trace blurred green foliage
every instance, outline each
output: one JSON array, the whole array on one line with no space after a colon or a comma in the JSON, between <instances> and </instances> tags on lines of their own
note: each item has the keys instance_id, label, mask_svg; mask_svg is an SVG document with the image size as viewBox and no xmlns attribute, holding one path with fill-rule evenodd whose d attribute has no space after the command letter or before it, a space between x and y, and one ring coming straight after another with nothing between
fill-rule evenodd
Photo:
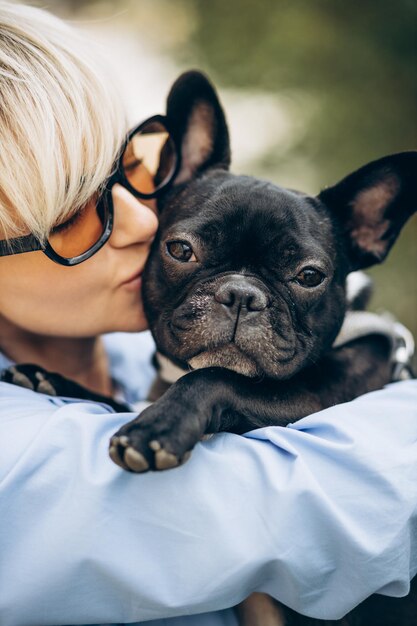
<instances>
[{"instance_id":1,"label":"blurred green foliage","mask_svg":"<svg viewBox=\"0 0 417 626\"><path fill-rule=\"evenodd\" d=\"M307 155L315 163L321 185L335 180L360 164L384 154L415 147L417 137L417 2L411 0L346 2L341 0L219 0L188 0L197 16L191 43L196 57L221 85L267 90L279 93L291 89L305 91L307 103L311 97L318 105L302 144L292 149Z\"/></svg>"}]
</instances>

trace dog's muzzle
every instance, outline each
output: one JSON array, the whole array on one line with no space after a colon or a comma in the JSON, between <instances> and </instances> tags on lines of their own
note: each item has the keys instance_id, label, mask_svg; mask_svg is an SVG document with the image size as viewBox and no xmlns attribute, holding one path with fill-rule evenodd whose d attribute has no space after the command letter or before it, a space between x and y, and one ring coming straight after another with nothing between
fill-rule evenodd
<instances>
[{"instance_id":1,"label":"dog's muzzle","mask_svg":"<svg viewBox=\"0 0 417 626\"><path fill-rule=\"evenodd\" d=\"M233 274L225 277L218 283L214 297L215 301L223 306L228 315L234 318L239 314L243 314L246 312L259 312L265 310L270 304L270 299L259 280L252 277L239 274Z\"/></svg>"}]
</instances>

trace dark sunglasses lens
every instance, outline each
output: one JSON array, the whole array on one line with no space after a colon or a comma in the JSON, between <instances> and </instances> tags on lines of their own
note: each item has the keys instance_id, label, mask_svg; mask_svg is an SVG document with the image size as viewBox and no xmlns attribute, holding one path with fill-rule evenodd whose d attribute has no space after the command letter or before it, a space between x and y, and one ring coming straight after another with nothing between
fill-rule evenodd
<instances>
[{"instance_id":1,"label":"dark sunglasses lens","mask_svg":"<svg viewBox=\"0 0 417 626\"><path fill-rule=\"evenodd\" d=\"M108 221L109 212L108 207L108 202L101 200L97 203L97 198L95 197L82 208L67 222L55 228L50 234L48 240L51 247L58 255L68 259L81 255L93 248L104 235Z\"/></svg>"},{"instance_id":2,"label":"dark sunglasses lens","mask_svg":"<svg viewBox=\"0 0 417 626\"><path fill-rule=\"evenodd\" d=\"M130 185L139 193L150 194L161 189L171 180L177 166L177 156L174 142L165 126L160 121L153 121L144 126L141 130L134 134L127 145L123 155L122 162L125 177Z\"/></svg>"}]
</instances>

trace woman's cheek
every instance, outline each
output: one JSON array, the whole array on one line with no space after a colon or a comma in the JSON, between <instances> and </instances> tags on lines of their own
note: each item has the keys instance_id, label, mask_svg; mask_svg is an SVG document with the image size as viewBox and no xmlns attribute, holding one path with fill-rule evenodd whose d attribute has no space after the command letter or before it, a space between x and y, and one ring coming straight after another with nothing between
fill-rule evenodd
<instances>
[{"instance_id":1,"label":"woman's cheek","mask_svg":"<svg viewBox=\"0 0 417 626\"><path fill-rule=\"evenodd\" d=\"M7 319L8 323L35 334L63 337L80 337L93 336L108 332L118 331L133 332L144 330L147 326L140 289L131 291L120 286L120 264L119 259L104 249L84 263L73 267L66 267L53 263L42 253L33 253L0 259L0 317Z\"/></svg>"},{"instance_id":2,"label":"woman's cheek","mask_svg":"<svg viewBox=\"0 0 417 626\"><path fill-rule=\"evenodd\" d=\"M97 319L100 309L98 299L103 306L103 293L94 277L86 275L81 276L79 272L70 273L77 268L66 268L54 264L43 255L44 259L40 259L36 252L29 255L15 256L10 263L0 264L0 314L11 324L31 333L53 336L75 336L80 332L97 330L101 320Z\"/></svg>"}]
</instances>

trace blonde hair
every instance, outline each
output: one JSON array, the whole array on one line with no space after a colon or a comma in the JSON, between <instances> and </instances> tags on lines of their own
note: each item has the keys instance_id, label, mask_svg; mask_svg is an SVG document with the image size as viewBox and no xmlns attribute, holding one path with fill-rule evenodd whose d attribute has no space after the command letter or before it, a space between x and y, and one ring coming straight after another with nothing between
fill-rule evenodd
<instances>
[{"instance_id":1,"label":"blonde hair","mask_svg":"<svg viewBox=\"0 0 417 626\"><path fill-rule=\"evenodd\" d=\"M54 224L64 221L89 200L109 175L126 131L126 121L117 90L99 61L91 52L91 42L67 24L42 9L0 1L0 231L12 238L30 232L44 242Z\"/></svg>"}]
</instances>

